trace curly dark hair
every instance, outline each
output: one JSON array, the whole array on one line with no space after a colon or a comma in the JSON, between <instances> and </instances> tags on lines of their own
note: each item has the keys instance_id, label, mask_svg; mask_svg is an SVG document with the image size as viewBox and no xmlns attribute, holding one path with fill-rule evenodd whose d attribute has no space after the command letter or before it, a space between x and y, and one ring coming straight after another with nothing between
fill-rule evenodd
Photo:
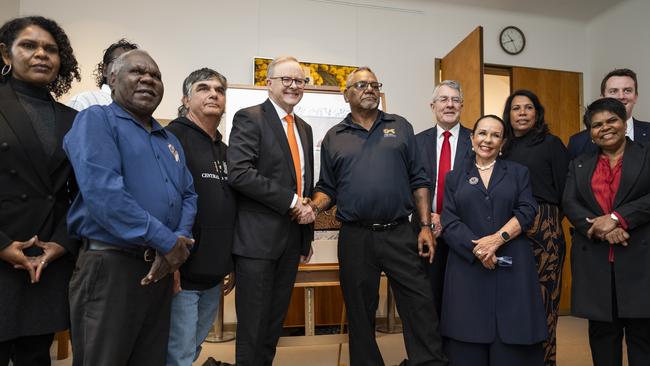
<instances>
[{"instance_id":1,"label":"curly dark hair","mask_svg":"<svg viewBox=\"0 0 650 366\"><path fill-rule=\"evenodd\" d=\"M104 51L102 61L98 63L94 72L94 76L96 81L97 86L101 88L102 84L108 84L107 79L104 75L104 69L115 60L113 56L114 51L118 49L123 49L126 51L134 50L140 48L137 44L130 42L124 38L123 38L112 44L106 49Z\"/></svg>"},{"instance_id":2,"label":"curly dark hair","mask_svg":"<svg viewBox=\"0 0 650 366\"><path fill-rule=\"evenodd\" d=\"M69 39L63 29L53 20L40 16L28 16L30 17L15 18L5 23L0 29L0 43L5 44L9 52L15 40L20 32L31 25L35 25L42 28L52 35L58 47L60 60L61 64L57 76L48 86L49 91L54 94L57 98L68 92L71 87L73 79L80 81L81 79L77 61L70 43ZM0 67L5 67L4 62L0 57Z\"/></svg>"},{"instance_id":3,"label":"curly dark hair","mask_svg":"<svg viewBox=\"0 0 650 366\"><path fill-rule=\"evenodd\" d=\"M529 98L535 109L535 122L528 134L533 137L529 140L531 145L535 145L542 142L546 136L551 132L545 120L545 110L536 94L529 90L521 89L514 92L507 98L502 115L505 123L506 143L503 149L506 154L508 152L515 138L510 116L511 112L512 104L513 99L518 96L523 96Z\"/></svg>"}]
</instances>

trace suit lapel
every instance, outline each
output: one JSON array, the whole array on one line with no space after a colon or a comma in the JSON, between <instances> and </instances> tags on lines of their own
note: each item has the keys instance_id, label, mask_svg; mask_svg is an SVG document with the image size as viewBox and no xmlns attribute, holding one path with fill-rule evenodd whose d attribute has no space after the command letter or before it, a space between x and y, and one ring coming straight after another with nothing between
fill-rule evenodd
<instances>
[{"instance_id":1,"label":"suit lapel","mask_svg":"<svg viewBox=\"0 0 650 366\"><path fill-rule=\"evenodd\" d=\"M432 182L431 184L432 188L435 184L437 173L437 149L436 151L437 143L437 127L434 127L427 133L426 142L424 145L426 159L425 170L429 173Z\"/></svg>"},{"instance_id":2,"label":"suit lapel","mask_svg":"<svg viewBox=\"0 0 650 366\"><path fill-rule=\"evenodd\" d=\"M507 169L505 164L500 160L502 159L497 159L494 167L493 172L489 180L487 190L488 192L492 192L498 185L504 178L506 174Z\"/></svg>"},{"instance_id":3,"label":"suit lapel","mask_svg":"<svg viewBox=\"0 0 650 366\"><path fill-rule=\"evenodd\" d=\"M7 83L0 86L0 113L3 113L6 121L20 142L20 146L16 147L22 149L32 163L32 166L40 179L45 185L49 187L51 183L47 166L48 159L42 147L42 143L38 138L28 117L26 112L13 91Z\"/></svg>"},{"instance_id":4,"label":"suit lapel","mask_svg":"<svg viewBox=\"0 0 650 366\"><path fill-rule=\"evenodd\" d=\"M473 165L466 164L464 168L465 170L465 181L471 186L478 190L484 194L487 194L487 190L481 179L480 175L477 168Z\"/></svg>"},{"instance_id":5,"label":"suit lapel","mask_svg":"<svg viewBox=\"0 0 650 366\"><path fill-rule=\"evenodd\" d=\"M266 122L268 123L276 138L277 143L282 151L288 170L296 183L296 176L291 153L287 138L287 134L285 132L281 121L273 105L268 98L262 106Z\"/></svg>"},{"instance_id":6,"label":"suit lapel","mask_svg":"<svg viewBox=\"0 0 650 366\"><path fill-rule=\"evenodd\" d=\"M639 121L635 119L633 119L633 124L634 134L635 140L643 142L648 140L649 142L650 138L648 135L649 131L648 130L648 124L641 121Z\"/></svg>"},{"instance_id":7,"label":"suit lapel","mask_svg":"<svg viewBox=\"0 0 650 366\"><path fill-rule=\"evenodd\" d=\"M455 159L454 160L454 167L462 166L463 162L468 158L469 153L471 150L470 131L461 125L457 143Z\"/></svg>"},{"instance_id":8,"label":"suit lapel","mask_svg":"<svg viewBox=\"0 0 650 366\"><path fill-rule=\"evenodd\" d=\"M636 184L635 183L639 177L642 169L645 165L644 161L645 157L639 150L637 145L628 139L623 158L623 163L619 188L616 194L613 205L614 208L619 206L625 199Z\"/></svg>"},{"instance_id":9,"label":"suit lapel","mask_svg":"<svg viewBox=\"0 0 650 366\"><path fill-rule=\"evenodd\" d=\"M599 153L589 155L583 159L577 161L575 165L575 177L578 189L586 203L594 212L603 212L595 197L591 185L591 180L597 164Z\"/></svg>"},{"instance_id":10,"label":"suit lapel","mask_svg":"<svg viewBox=\"0 0 650 366\"><path fill-rule=\"evenodd\" d=\"M303 153L305 182L304 180L303 185L307 187L311 186L312 181L311 172L312 170L310 165L309 152L311 148L309 139L308 138L305 123L302 119L297 116L296 115L295 120L296 126L298 130L301 142Z\"/></svg>"}]
</instances>

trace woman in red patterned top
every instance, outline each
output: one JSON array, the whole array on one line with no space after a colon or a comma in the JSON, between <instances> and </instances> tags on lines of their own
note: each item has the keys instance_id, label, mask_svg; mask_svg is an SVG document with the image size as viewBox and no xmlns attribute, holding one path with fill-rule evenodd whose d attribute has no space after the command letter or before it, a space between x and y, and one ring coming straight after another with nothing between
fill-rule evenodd
<instances>
[{"instance_id":1,"label":"woman in red patterned top","mask_svg":"<svg viewBox=\"0 0 650 366\"><path fill-rule=\"evenodd\" d=\"M571 162L563 199L565 213L575 228L571 250L572 260L572 315L589 319L589 338L594 365L622 365L622 341L625 334L630 366L647 365L650 353L650 148L626 138L626 108L619 100L605 97L592 103L587 109L584 120L594 142L599 148L599 152L579 156Z\"/></svg>"}]
</instances>

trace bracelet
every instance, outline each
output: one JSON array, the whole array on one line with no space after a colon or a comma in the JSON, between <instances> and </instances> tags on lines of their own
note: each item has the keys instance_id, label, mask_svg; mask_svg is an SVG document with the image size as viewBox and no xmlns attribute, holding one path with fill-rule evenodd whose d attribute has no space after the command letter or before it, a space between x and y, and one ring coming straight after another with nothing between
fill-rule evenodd
<instances>
[{"instance_id":1,"label":"bracelet","mask_svg":"<svg viewBox=\"0 0 650 366\"><path fill-rule=\"evenodd\" d=\"M434 229L434 224L430 223L426 223L420 222L420 226L421 228L426 227L431 228L429 229L434 230L435 228Z\"/></svg>"}]
</instances>

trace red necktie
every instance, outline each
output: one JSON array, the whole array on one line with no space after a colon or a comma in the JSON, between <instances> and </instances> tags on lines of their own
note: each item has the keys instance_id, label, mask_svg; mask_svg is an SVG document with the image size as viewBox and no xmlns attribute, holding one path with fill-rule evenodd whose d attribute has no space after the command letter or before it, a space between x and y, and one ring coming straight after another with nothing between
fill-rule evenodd
<instances>
[{"instance_id":1,"label":"red necktie","mask_svg":"<svg viewBox=\"0 0 650 366\"><path fill-rule=\"evenodd\" d=\"M300 156L298 148L297 140L295 135L294 126L294 120L292 115L288 114L284 118L287 123L287 136L292 158L296 176L297 188L297 192L296 192L299 197L302 197L302 172L300 160Z\"/></svg>"},{"instance_id":2,"label":"red necktie","mask_svg":"<svg viewBox=\"0 0 650 366\"><path fill-rule=\"evenodd\" d=\"M449 139L452 134L448 131L443 131L444 140L442 145L438 168L437 190L436 203L436 211L439 215L442 210L444 191L444 182L446 173L451 169L451 149Z\"/></svg>"}]
</instances>

